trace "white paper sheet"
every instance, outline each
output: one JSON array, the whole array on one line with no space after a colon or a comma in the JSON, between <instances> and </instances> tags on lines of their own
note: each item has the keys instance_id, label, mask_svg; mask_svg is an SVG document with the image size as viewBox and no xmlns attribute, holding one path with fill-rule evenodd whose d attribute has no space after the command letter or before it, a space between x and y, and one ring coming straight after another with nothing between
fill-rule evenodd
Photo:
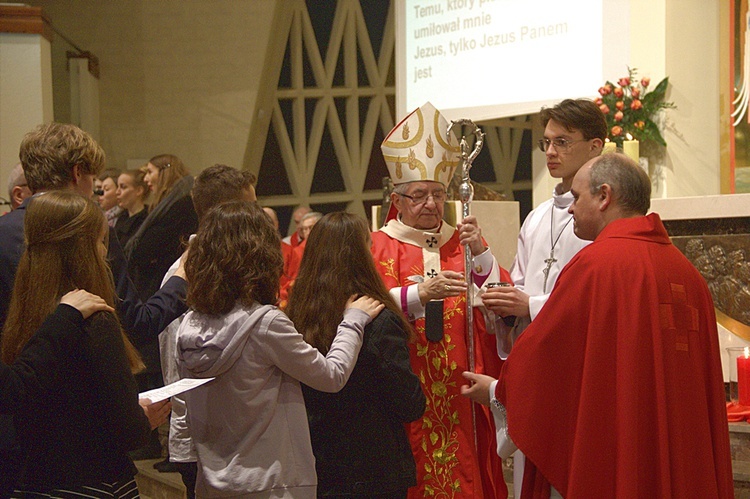
<instances>
[{"instance_id":1,"label":"white paper sheet","mask_svg":"<svg viewBox=\"0 0 750 499\"><path fill-rule=\"evenodd\" d=\"M213 376L212 378L194 379L190 378L182 379L178 381L162 387L143 392L139 394L139 399L150 399L152 403L158 402L166 399L170 397L187 391L195 388L215 379Z\"/></svg>"}]
</instances>

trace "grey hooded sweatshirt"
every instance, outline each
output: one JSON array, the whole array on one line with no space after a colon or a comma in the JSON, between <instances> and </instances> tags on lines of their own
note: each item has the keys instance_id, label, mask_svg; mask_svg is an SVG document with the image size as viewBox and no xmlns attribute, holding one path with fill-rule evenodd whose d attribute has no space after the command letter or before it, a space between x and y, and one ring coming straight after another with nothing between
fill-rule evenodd
<instances>
[{"instance_id":1,"label":"grey hooded sweatshirt","mask_svg":"<svg viewBox=\"0 0 750 499\"><path fill-rule=\"evenodd\" d=\"M364 328L370 321L369 315L360 309L347 309L329 352L325 357L306 342L288 317L275 307L256 304L248 308L238 305L226 316L210 316L189 311L178 330L177 354L181 378L217 377L213 381L185 393L189 427L195 443L198 459L197 497L315 498L317 481L304 401L300 381L320 391L336 392L344 387L353 369L361 347Z\"/></svg>"}]
</instances>

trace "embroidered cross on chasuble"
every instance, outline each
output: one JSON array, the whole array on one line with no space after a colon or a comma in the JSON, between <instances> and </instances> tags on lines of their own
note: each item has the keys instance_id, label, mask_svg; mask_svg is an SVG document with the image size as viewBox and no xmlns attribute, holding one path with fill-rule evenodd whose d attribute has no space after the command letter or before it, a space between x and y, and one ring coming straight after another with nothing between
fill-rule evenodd
<instances>
[{"instance_id":1,"label":"embroidered cross on chasuble","mask_svg":"<svg viewBox=\"0 0 750 499\"><path fill-rule=\"evenodd\" d=\"M697 332L699 328L699 316L697 308L687 304L687 298L685 287L680 284L670 283L672 299L672 303L663 303L659 305L660 323L663 330L676 330L675 345L677 350L683 351L687 352L689 343L688 333Z\"/></svg>"}]
</instances>

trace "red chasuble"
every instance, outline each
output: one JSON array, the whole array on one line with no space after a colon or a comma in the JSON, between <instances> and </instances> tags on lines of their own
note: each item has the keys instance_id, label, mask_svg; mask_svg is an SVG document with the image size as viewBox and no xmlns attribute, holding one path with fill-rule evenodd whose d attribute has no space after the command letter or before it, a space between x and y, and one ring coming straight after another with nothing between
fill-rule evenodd
<instances>
[{"instance_id":1,"label":"red chasuble","mask_svg":"<svg viewBox=\"0 0 750 499\"><path fill-rule=\"evenodd\" d=\"M496 396L506 407L509 435L527 457L527 467L523 487L523 497L542 497L550 492L548 482L565 497L682 497L719 498L733 497L733 484L722 372L713 303L706 284L692 264L671 243L659 216L655 215L617 220L608 225L592 244L580 251L563 270L546 305L517 341L504 365Z\"/></svg>"},{"instance_id":2,"label":"red chasuble","mask_svg":"<svg viewBox=\"0 0 750 499\"><path fill-rule=\"evenodd\" d=\"M437 497L442 498L507 498L507 489L502 472L502 461L496 453L495 431L493 418L486 407L476 404L476 417L478 449L475 445L470 400L460 395L460 386L466 383L460 374L468 368L468 346L465 329L466 298L463 296L445 299L443 311L444 338L437 342L427 340L425 334L425 318L420 318L413 322L418 338L410 347L412 369L421 381L428 405L423 418L406 426L417 465L417 486L409 489L409 498ZM408 278L416 276L428 278L441 270L464 271L463 248L459 245L458 232L444 225L440 234L420 233L425 235L423 246L403 242L381 231L372 233L372 248L376 266L388 289L416 284ZM485 332L482 313L476 308L474 314L475 361L476 371L494 376L499 375L501 363L497 354L495 338ZM430 252L439 253L439 268L425 268L425 254ZM501 269L501 280L510 281L509 273Z\"/></svg>"},{"instance_id":3,"label":"red chasuble","mask_svg":"<svg viewBox=\"0 0 750 499\"><path fill-rule=\"evenodd\" d=\"M288 303L289 296L291 289L298 274L304 252L306 245L306 240L302 240L298 245L289 248L288 257L284 257L284 267L280 281L279 300L279 308L285 309Z\"/></svg>"}]
</instances>

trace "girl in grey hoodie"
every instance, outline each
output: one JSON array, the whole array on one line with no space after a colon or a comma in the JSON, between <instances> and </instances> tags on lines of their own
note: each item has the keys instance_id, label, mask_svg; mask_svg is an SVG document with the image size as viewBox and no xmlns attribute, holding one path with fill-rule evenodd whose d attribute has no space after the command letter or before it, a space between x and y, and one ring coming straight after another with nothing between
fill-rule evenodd
<instances>
[{"instance_id":1,"label":"girl in grey hoodie","mask_svg":"<svg viewBox=\"0 0 750 499\"><path fill-rule=\"evenodd\" d=\"M325 356L305 342L286 315L275 307L280 274L283 264L278 235L269 219L257 204L231 200L216 207L207 213L191 245L186 267L188 282L188 304L191 308L178 331L178 359L181 377L216 379L185 394L189 427L195 443L198 459L197 497L315 498L317 481L305 407L299 381L320 391L337 392L346 384L361 348L364 328L384 307L380 302L369 297L351 298L330 349Z\"/></svg>"}]
</instances>

